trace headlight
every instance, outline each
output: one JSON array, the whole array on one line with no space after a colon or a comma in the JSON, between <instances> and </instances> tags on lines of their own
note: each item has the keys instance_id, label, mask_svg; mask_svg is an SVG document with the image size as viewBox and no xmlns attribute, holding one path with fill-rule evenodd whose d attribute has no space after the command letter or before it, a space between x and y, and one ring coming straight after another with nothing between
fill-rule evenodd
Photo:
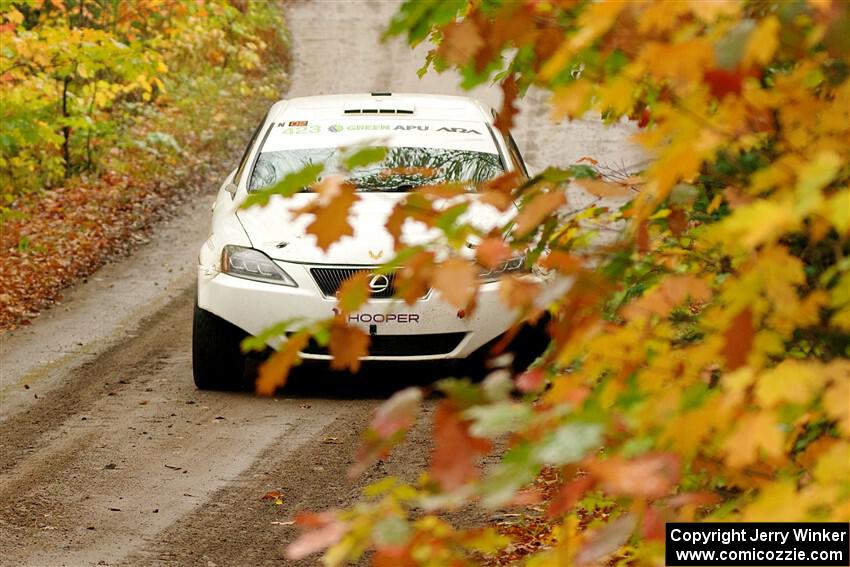
<instances>
[{"instance_id":1,"label":"headlight","mask_svg":"<svg viewBox=\"0 0 850 567\"><path fill-rule=\"evenodd\" d=\"M296 287L298 286L293 279L267 256L263 253L255 249L232 245L226 245L222 253L222 271L232 276L258 281Z\"/></svg>"},{"instance_id":2,"label":"headlight","mask_svg":"<svg viewBox=\"0 0 850 567\"><path fill-rule=\"evenodd\" d=\"M479 278L486 280L495 280L504 273L522 271L525 266L525 255L521 255L512 257L488 271L483 271L479 273Z\"/></svg>"}]
</instances>

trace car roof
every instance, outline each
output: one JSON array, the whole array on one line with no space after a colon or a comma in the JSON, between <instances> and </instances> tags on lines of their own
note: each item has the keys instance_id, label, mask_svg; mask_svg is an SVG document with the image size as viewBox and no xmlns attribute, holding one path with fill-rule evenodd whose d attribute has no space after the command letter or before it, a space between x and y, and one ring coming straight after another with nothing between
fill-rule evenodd
<instances>
[{"instance_id":1,"label":"car roof","mask_svg":"<svg viewBox=\"0 0 850 567\"><path fill-rule=\"evenodd\" d=\"M313 120L343 118L407 117L421 120L435 120L466 121L493 124L493 110L473 98L459 96L427 94L393 93L374 93L342 94L301 97L281 100L272 107L271 120Z\"/></svg>"}]
</instances>

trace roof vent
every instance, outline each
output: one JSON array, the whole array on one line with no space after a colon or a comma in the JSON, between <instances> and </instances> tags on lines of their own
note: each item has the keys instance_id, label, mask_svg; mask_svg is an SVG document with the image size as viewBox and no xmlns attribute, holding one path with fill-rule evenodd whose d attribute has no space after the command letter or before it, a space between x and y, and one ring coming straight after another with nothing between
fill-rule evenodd
<instances>
[{"instance_id":1,"label":"roof vent","mask_svg":"<svg viewBox=\"0 0 850 567\"><path fill-rule=\"evenodd\" d=\"M390 92L373 92L372 91L371 96L392 96L392 93Z\"/></svg>"},{"instance_id":2,"label":"roof vent","mask_svg":"<svg viewBox=\"0 0 850 567\"><path fill-rule=\"evenodd\" d=\"M372 114L395 115L411 115L415 113L413 107L403 108L358 108L353 107L344 109L344 114Z\"/></svg>"}]
</instances>

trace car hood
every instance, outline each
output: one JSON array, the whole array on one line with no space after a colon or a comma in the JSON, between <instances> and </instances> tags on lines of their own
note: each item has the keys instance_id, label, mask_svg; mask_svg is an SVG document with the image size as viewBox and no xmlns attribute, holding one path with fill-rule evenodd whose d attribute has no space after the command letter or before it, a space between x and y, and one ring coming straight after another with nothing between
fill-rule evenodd
<instances>
[{"instance_id":1,"label":"car hood","mask_svg":"<svg viewBox=\"0 0 850 567\"><path fill-rule=\"evenodd\" d=\"M395 205L405 197L404 193L358 193L359 199L349 212L349 220L354 232L353 236L345 236L325 251L317 246L315 236L305 231L315 216L308 214L297 216L292 212L309 204L318 195L311 193L300 193L288 198L275 195L264 208L257 206L238 211L237 215L253 246L276 260L310 263L363 265L373 265L385 262L393 257L393 239L384 226ZM468 211L461 217L462 221L470 223L478 229L486 232L506 221L510 214L502 214L494 207L473 201ZM440 234L439 230L426 228L422 223L407 221L402 228L402 241L409 245L422 244L432 240ZM438 207L445 208L451 205L452 201L439 202Z\"/></svg>"}]
</instances>

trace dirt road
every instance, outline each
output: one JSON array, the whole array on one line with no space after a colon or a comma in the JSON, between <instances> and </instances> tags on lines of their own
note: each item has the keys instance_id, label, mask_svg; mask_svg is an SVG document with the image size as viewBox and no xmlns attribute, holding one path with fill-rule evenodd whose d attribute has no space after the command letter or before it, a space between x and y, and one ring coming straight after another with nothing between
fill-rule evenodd
<instances>
[{"instance_id":1,"label":"dirt road","mask_svg":"<svg viewBox=\"0 0 850 567\"><path fill-rule=\"evenodd\" d=\"M207 234L214 181L209 179L210 197L186 207L178 217L160 226L151 242L126 261L106 267L65 294L65 303L45 313L31 326L0 336L0 565L18 566L89 565L282 565L282 547L296 535L296 529L281 524L299 510L345 505L357 495L360 486L386 473L407 475L427 458L427 428L419 426L404 449L353 484L344 475L371 410L394 389L429 376L400 379L396 370L372 371L340 385L305 375L279 398L263 399L246 394L197 392L191 381L190 342L194 263L197 249ZM292 87L285 96L364 91L459 93L454 75L416 77L426 48L412 52L398 41L380 45L377 39L396 6L385 2L316 2L287 4L294 56ZM515 133L530 164L569 163L586 154L613 164L639 162L641 154L626 144L627 125L605 129L592 120L563 125L549 124L543 95L533 92L526 98ZM498 90L482 89L472 95L498 106ZM283 493L282 506L259 500L270 489Z\"/></svg>"}]
</instances>

